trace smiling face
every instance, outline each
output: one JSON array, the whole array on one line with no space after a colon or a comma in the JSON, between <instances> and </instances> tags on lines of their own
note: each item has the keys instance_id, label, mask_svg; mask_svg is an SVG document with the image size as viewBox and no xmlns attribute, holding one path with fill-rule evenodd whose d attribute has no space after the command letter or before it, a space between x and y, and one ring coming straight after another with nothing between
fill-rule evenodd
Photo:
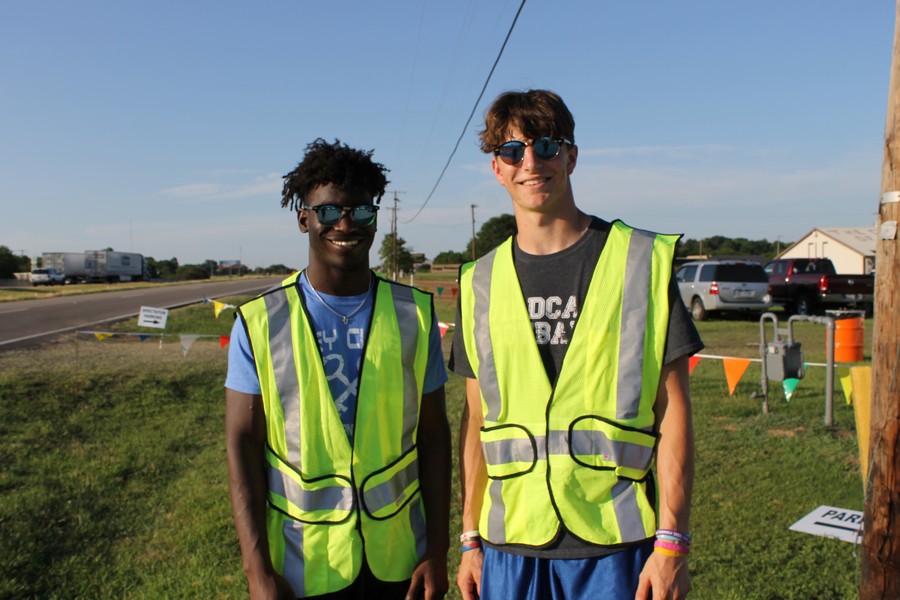
<instances>
[{"instance_id":1,"label":"smiling face","mask_svg":"<svg viewBox=\"0 0 900 600\"><path fill-rule=\"evenodd\" d=\"M309 234L309 264L307 275L315 288L323 292L338 295L348 295L365 292L369 284L369 254L377 228L377 221L367 226L354 224L347 213L336 224L328 226L322 224L314 210L300 209L298 213L298 222L301 232ZM306 206L332 205L347 207L373 203L373 197L361 190L345 190L330 183L314 189L306 198Z\"/></svg>"},{"instance_id":2,"label":"smiling face","mask_svg":"<svg viewBox=\"0 0 900 600\"><path fill-rule=\"evenodd\" d=\"M505 187L510 195L517 215L523 211L551 214L561 210L569 204L574 208L574 199L568 177L573 172L577 159L577 146L563 144L558 155L553 159L544 160L537 157L532 146L526 147L523 161L510 166L495 156L492 160L492 169L499 183ZM531 142L518 128L512 127L508 133L507 141L512 140Z\"/></svg>"}]
</instances>

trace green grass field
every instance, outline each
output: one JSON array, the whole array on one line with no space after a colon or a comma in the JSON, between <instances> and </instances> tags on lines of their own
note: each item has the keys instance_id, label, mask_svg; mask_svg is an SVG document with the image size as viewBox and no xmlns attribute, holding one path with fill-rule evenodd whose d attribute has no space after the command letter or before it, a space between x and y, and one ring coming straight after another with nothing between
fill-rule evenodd
<instances>
[{"instance_id":1,"label":"green grass field","mask_svg":"<svg viewBox=\"0 0 900 600\"><path fill-rule=\"evenodd\" d=\"M176 336L139 341L137 337L115 336L104 341L85 335L68 337L35 350L0 352L0 598L245 598L247 594L228 498L225 460L223 383L228 355L215 338L200 338L184 357ZM837 387L833 427L823 426L824 368L812 368L787 403L774 381L769 415L760 414L759 364L753 362L730 397L721 360L703 359L691 375L697 442L697 476L693 514L692 599L857 598L859 553L853 544L788 531L789 526L822 503L861 511L863 499L853 413ZM757 358L760 328L758 320L736 318L699 324L709 354ZM228 334L232 320L230 309L215 320L211 303L171 311L167 333ZM417 279L416 284L442 294L435 298L441 320L453 321L454 283L434 277ZM824 328L800 323L795 330L809 361L824 361ZM452 374L447 393L451 426L456 429L463 402L463 382ZM134 320L116 325L118 331L138 331ZM450 550L451 582L459 554ZM453 533L459 529L459 511L454 502Z\"/></svg>"}]
</instances>

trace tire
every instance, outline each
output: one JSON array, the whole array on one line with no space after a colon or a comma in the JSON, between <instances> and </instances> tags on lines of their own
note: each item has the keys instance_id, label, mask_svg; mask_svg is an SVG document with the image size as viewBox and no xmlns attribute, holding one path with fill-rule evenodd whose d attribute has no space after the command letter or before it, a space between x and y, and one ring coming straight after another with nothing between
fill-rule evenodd
<instances>
[{"instance_id":1,"label":"tire","mask_svg":"<svg viewBox=\"0 0 900 600\"><path fill-rule=\"evenodd\" d=\"M698 297L694 297L691 303L691 315L693 319L697 321L704 321L707 317L707 311L703 305L702 300Z\"/></svg>"},{"instance_id":2,"label":"tire","mask_svg":"<svg viewBox=\"0 0 900 600\"><path fill-rule=\"evenodd\" d=\"M812 315L814 311L814 302L812 298L808 296L802 296L797 299L794 312L799 315Z\"/></svg>"}]
</instances>

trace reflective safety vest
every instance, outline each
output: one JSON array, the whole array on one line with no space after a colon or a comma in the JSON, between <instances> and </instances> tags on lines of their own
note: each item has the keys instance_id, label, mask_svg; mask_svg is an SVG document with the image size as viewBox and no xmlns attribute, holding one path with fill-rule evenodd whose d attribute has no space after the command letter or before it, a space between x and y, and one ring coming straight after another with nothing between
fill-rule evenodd
<instances>
[{"instance_id":1,"label":"reflective safety vest","mask_svg":"<svg viewBox=\"0 0 900 600\"><path fill-rule=\"evenodd\" d=\"M618 221L611 223L608 238L595 269L555 385L551 385L543 364L513 262L512 237L479 260L462 266L460 280L463 332L468 359L479 382L484 422L480 436L489 476L482 503L479 530L490 543L540 547L552 542L562 524L577 537L596 545L614 545L648 539L656 529L655 498L649 498L650 467L656 441L653 409L661 373L669 316L668 290L676 237L634 229Z\"/></svg>"},{"instance_id":2,"label":"reflective safety vest","mask_svg":"<svg viewBox=\"0 0 900 600\"><path fill-rule=\"evenodd\" d=\"M239 310L251 344L261 388L267 431L266 463L268 482L267 522L270 553L274 569L288 580L299 597L343 590L359 575L364 554L372 573L383 582L408 580L425 550L425 518L420 491L416 438L433 315L430 294L376 277L374 306L360 369L353 447L340 420L328 383L314 330L302 301L296 273L275 288L241 306Z\"/></svg>"}]
</instances>

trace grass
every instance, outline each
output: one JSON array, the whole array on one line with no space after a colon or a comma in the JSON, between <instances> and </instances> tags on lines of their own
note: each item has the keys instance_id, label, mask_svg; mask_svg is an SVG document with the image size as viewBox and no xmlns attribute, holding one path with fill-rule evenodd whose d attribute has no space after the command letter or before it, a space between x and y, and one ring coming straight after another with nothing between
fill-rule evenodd
<instances>
[{"instance_id":1,"label":"grass","mask_svg":"<svg viewBox=\"0 0 900 600\"><path fill-rule=\"evenodd\" d=\"M184 357L179 343L164 337L163 344L120 335L100 342L91 336L69 337L39 349L0 353L0 576L0 598L79 598L246 597L246 585L228 503L223 428L223 386L227 353L214 338L200 338ZM823 426L824 368L811 368L789 402L773 393L770 415L760 414L758 363L752 364L730 397L720 360L703 359L691 375L697 443L697 475L693 510L692 599L857 598L859 561L855 545L789 531L788 526L823 503L861 511L863 502L852 410L836 391L834 426ZM759 321L736 318L700 323L707 354L758 357ZM171 311L167 332L227 335L232 322L230 309L215 320L211 303ZM453 321L455 300L452 280L417 278L416 284L443 294L434 296L440 320ZM824 360L824 327L801 324L794 330L809 361ZM447 388L449 418L455 430L462 407L464 382L453 374ZM117 331L138 331L135 319L118 324ZM452 532L459 531L459 507L453 502ZM451 583L459 553L450 551ZM458 498L457 478L454 471L454 498Z\"/></svg>"}]
</instances>

